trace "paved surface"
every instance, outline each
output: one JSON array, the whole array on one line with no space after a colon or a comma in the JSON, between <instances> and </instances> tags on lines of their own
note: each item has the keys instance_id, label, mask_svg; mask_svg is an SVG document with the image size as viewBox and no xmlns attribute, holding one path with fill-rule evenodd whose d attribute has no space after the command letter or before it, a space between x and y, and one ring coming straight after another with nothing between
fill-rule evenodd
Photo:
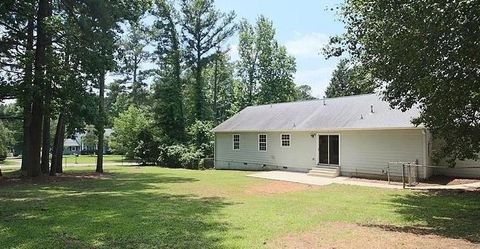
<instances>
[{"instance_id":1,"label":"paved surface","mask_svg":"<svg viewBox=\"0 0 480 249\"><path fill-rule=\"evenodd\" d=\"M313 185L324 186L332 184L342 184L359 186L372 187L384 188L393 189L402 189L403 187L401 183L394 183L390 184L378 182L373 182L357 180L353 180L348 177L344 177L330 178L326 177L310 176L305 173L292 172L280 171L265 171L263 172L259 172L248 175L248 176L253 177L274 180L286 181L306 184ZM409 187L409 189L434 190L432 189L457 189L461 190L472 189L476 189L480 188L480 181L475 183L456 185L437 185L414 187Z\"/></svg>"}]
</instances>

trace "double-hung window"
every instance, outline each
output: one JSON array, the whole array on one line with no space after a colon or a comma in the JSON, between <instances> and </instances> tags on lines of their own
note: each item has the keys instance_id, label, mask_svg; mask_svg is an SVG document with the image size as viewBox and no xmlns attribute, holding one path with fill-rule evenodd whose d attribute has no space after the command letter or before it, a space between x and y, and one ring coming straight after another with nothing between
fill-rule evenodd
<instances>
[{"instance_id":1,"label":"double-hung window","mask_svg":"<svg viewBox=\"0 0 480 249\"><path fill-rule=\"evenodd\" d=\"M232 138L233 142L233 150L239 150L240 148L240 135L238 134L234 134Z\"/></svg>"},{"instance_id":2,"label":"double-hung window","mask_svg":"<svg viewBox=\"0 0 480 249\"><path fill-rule=\"evenodd\" d=\"M291 135L289 134L281 134L281 147L290 147L291 143Z\"/></svg>"},{"instance_id":3,"label":"double-hung window","mask_svg":"<svg viewBox=\"0 0 480 249\"><path fill-rule=\"evenodd\" d=\"M339 135L319 135L318 138L318 146L319 144L318 153L319 158L318 162L319 164L338 165L339 165Z\"/></svg>"},{"instance_id":4,"label":"double-hung window","mask_svg":"<svg viewBox=\"0 0 480 249\"><path fill-rule=\"evenodd\" d=\"M267 135L265 134L259 134L258 137L258 150L261 151L267 151Z\"/></svg>"}]
</instances>

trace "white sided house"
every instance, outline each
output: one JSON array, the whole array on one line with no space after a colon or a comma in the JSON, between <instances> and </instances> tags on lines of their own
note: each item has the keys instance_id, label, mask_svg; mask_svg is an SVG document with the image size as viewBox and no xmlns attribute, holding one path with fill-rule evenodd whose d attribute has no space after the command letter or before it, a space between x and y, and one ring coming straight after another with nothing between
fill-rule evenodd
<instances>
[{"instance_id":1,"label":"white sided house","mask_svg":"<svg viewBox=\"0 0 480 249\"><path fill-rule=\"evenodd\" d=\"M215 128L215 169L257 170L284 170L317 173L321 176L323 172L336 175L382 178L386 177L388 171L391 177L399 177L403 174L401 165L394 163L407 162L416 163L420 165L431 165L431 136L423 126L414 126L411 122L420 112L414 108L406 112L390 108L388 102L382 101L377 94L354 96L329 99L248 107ZM459 162L455 169L443 169L420 167L416 168L418 178L427 178L434 174L444 174L468 177L480 177L480 169L461 169L462 166L479 166L478 162Z\"/></svg>"}]
</instances>

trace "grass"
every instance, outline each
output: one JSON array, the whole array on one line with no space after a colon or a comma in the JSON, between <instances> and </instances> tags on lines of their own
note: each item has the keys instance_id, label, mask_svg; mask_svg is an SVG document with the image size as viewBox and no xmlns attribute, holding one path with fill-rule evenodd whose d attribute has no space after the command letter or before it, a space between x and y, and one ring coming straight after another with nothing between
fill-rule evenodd
<instances>
[{"instance_id":1,"label":"grass","mask_svg":"<svg viewBox=\"0 0 480 249\"><path fill-rule=\"evenodd\" d=\"M224 171L196 171L150 167L119 167L107 166L108 178L28 184L24 183L0 185L0 245L4 248L244 248L264 248L273 240L291 233L308 232L330 222L346 222L389 229L411 231L421 234L433 234L449 238L459 238L480 243L480 195L476 193L450 193L418 192L336 185L278 194L265 194L246 191L269 183L271 181L247 177L248 172ZM69 173L85 172L86 167L67 168Z\"/></svg>"},{"instance_id":2,"label":"grass","mask_svg":"<svg viewBox=\"0 0 480 249\"><path fill-rule=\"evenodd\" d=\"M76 164L74 163L83 164L95 164L97 159L97 155L78 155L80 156L76 157L73 155L65 155L63 158L63 163L66 164ZM123 158L125 157L121 155L104 155L104 163L117 163L121 164L123 160L123 162L129 162ZM20 164L21 163L21 159L10 159L10 158L1 163L0 162L0 167L3 166L15 166Z\"/></svg>"}]
</instances>

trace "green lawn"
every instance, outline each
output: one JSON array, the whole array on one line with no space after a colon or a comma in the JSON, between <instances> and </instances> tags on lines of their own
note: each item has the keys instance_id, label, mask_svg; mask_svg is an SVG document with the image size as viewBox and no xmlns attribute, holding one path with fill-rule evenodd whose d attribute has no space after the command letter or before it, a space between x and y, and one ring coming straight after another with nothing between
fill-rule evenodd
<instances>
[{"instance_id":1,"label":"green lawn","mask_svg":"<svg viewBox=\"0 0 480 249\"><path fill-rule=\"evenodd\" d=\"M76 164L74 163L83 164L95 164L97 159L97 156L93 155L79 155L77 158L73 155L65 155L63 158L63 163L66 164ZM124 159L124 156L120 155L104 155L104 163L116 163L120 164L123 162L128 162L130 161ZM19 165L21 163L21 159L8 159L1 163L0 162L0 167L5 166Z\"/></svg>"},{"instance_id":2,"label":"green lawn","mask_svg":"<svg viewBox=\"0 0 480 249\"><path fill-rule=\"evenodd\" d=\"M283 193L262 192L272 181L247 177L248 172L224 171L197 171L148 167L105 167L110 174L107 179L89 179L30 184L22 183L0 185L0 245L4 248L256 248L270 247L273 241L288 234L313 231L333 222L342 222L386 229L394 229L461 239L476 243L480 243L480 193L435 193L380 189L341 185L305 189ZM86 171L86 167L67 168L69 173Z\"/></svg>"}]
</instances>

